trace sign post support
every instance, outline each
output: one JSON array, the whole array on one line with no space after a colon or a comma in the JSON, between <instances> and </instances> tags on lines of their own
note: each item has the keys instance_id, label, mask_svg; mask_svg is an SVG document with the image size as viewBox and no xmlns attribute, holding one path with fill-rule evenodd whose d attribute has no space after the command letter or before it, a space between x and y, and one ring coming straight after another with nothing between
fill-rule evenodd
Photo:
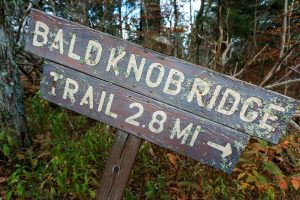
<instances>
[{"instance_id":1,"label":"sign post support","mask_svg":"<svg viewBox=\"0 0 300 200\"><path fill-rule=\"evenodd\" d=\"M118 130L115 138L114 143L110 151L109 157L104 170L101 181L101 185L97 192L96 200L103 200L112 199L117 200L122 199L124 191L131 173L135 159L142 141L143 140L135 136L122 131ZM161 52L160 49L154 46L153 50L156 50L162 53L168 54L168 52ZM131 152L128 156L127 152Z\"/></svg>"},{"instance_id":2,"label":"sign post support","mask_svg":"<svg viewBox=\"0 0 300 200\"><path fill-rule=\"evenodd\" d=\"M123 193L125 189L127 182L133 167L134 162L140 146L142 139L135 136L122 131L118 130L112 147L110 151L109 157L104 170L101 181L101 185L97 192L96 200L103 200L112 199L117 200L122 199Z\"/></svg>"}]
</instances>

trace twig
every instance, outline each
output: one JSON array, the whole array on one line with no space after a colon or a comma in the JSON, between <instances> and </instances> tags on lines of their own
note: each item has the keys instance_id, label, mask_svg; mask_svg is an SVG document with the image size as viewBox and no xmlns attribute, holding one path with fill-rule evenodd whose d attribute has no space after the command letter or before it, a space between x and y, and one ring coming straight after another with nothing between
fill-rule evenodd
<instances>
[{"instance_id":1,"label":"twig","mask_svg":"<svg viewBox=\"0 0 300 200\"><path fill-rule=\"evenodd\" d=\"M299 64L292 68L290 69L293 71L299 74L300 74L300 71L298 71L298 67L300 67L300 62Z\"/></svg>"},{"instance_id":2,"label":"twig","mask_svg":"<svg viewBox=\"0 0 300 200\"><path fill-rule=\"evenodd\" d=\"M300 46L300 42L295 43L288 51L285 52L285 53L282 57L278 59L278 60L273 67L265 77L262 82L261 82L259 86L262 87L269 81L278 70L279 68L286 59L286 58L290 56L290 55L296 46L297 47L299 44Z\"/></svg>"},{"instance_id":3,"label":"twig","mask_svg":"<svg viewBox=\"0 0 300 200\"><path fill-rule=\"evenodd\" d=\"M233 77L237 77L243 73L244 73L244 72L248 66L250 66L256 59L265 49L268 45L268 44L264 46L257 54L252 57L250 61L248 61L245 65L239 72L234 74Z\"/></svg>"},{"instance_id":4,"label":"twig","mask_svg":"<svg viewBox=\"0 0 300 200\"><path fill-rule=\"evenodd\" d=\"M68 122L72 130L75 131L74 127L71 120L70 119L68 115L66 115L66 119Z\"/></svg>"},{"instance_id":5,"label":"twig","mask_svg":"<svg viewBox=\"0 0 300 200\"><path fill-rule=\"evenodd\" d=\"M25 11L20 23L17 34L16 39L17 37L16 43L19 44L21 35L21 31L22 32L26 22L26 19L33 5L31 0L30 0L27 8Z\"/></svg>"},{"instance_id":6,"label":"twig","mask_svg":"<svg viewBox=\"0 0 300 200\"><path fill-rule=\"evenodd\" d=\"M33 84L33 81L30 76L23 68L19 67L19 70L27 77L29 81Z\"/></svg>"},{"instance_id":7,"label":"twig","mask_svg":"<svg viewBox=\"0 0 300 200\"><path fill-rule=\"evenodd\" d=\"M290 123L294 129L296 129L299 133L300 131L300 126L293 120L291 120Z\"/></svg>"},{"instance_id":8,"label":"twig","mask_svg":"<svg viewBox=\"0 0 300 200\"><path fill-rule=\"evenodd\" d=\"M278 80L275 82L273 83L278 83L282 81L292 73L295 72L299 73L297 70L297 69L300 65L300 63L294 67L290 67L289 69L291 69L291 70Z\"/></svg>"},{"instance_id":9,"label":"twig","mask_svg":"<svg viewBox=\"0 0 300 200\"><path fill-rule=\"evenodd\" d=\"M284 6L284 10L283 25L282 39L281 46L280 54L280 58L283 57L286 46L286 39L287 27L287 23L288 7L287 9L288 5L288 0L285 0Z\"/></svg>"},{"instance_id":10,"label":"twig","mask_svg":"<svg viewBox=\"0 0 300 200\"><path fill-rule=\"evenodd\" d=\"M292 80L283 81L285 82L276 83L265 86L266 89L270 89L276 87L283 86L281 85L286 85L297 82L300 82L300 79L290 79Z\"/></svg>"}]
</instances>

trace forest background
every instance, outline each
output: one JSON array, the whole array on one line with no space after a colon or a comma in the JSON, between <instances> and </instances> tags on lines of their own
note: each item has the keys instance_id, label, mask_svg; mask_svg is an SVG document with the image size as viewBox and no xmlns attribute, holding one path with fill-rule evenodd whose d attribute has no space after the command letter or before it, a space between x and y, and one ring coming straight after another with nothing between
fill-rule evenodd
<instances>
[{"instance_id":1,"label":"forest background","mask_svg":"<svg viewBox=\"0 0 300 200\"><path fill-rule=\"evenodd\" d=\"M81 199L89 199L95 197L114 136L115 129L42 100L38 97L39 82L41 78L43 59L24 51L24 38L26 31L27 15L32 7L46 12L110 34L161 52L237 78L300 100L300 0L294 0L131 0L127 1L107 0L30 0L0 0L0 179L0 199L42 199L46 198ZM290 124L288 132L276 146L253 137L233 172L229 175L147 142L141 145L136 162L123 198L126 199L300 199L300 110L298 110Z\"/></svg>"}]
</instances>

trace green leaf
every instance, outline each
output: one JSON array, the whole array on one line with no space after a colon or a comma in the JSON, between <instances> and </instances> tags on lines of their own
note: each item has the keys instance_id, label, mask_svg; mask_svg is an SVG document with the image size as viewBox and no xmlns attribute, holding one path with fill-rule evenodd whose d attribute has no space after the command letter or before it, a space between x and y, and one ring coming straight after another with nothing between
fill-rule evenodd
<instances>
[{"instance_id":1,"label":"green leaf","mask_svg":"<svg viewBox=\"0 0 300 200\"><path fill-rule=\"evenodd\" d=\"M260 175L259 175L257 176L256 176L258 180L259 183L265 185L267 184L267 180L264 176Z\"/></svg>"},{"instance_id":2,"label":"green leaf","mask_svg":"<svg viewBox=\"0 0 300 200\"><path fill-rule=\"evenodd\" d=\"M25 190L23 186L23 182L19 182L17 185L17 192L19 196L23 196L25 192Z\"/></svg>"},{"instance_id":3,"label":"green leaf","mask_svg":"<svg viewBox=\"0 0 300 200\"><path fill-rule=\"evenodd\" d=\"M13 139L10 135L6 135L7 139L9 145L13 145L14 144L14 140Z\"/></svg>"},{"instance_id":4,"label":"green leaf","mask_svg":"<svg viewBox=\"0 0 300 200\"><path fill-rule=\"evenodd\" d=\"M282 177L283 173L282 172L278 166L271 162L267 162L265 163L264 164L264 170L265 170L275 175L276 176Z\"/></svg>"},{"instance_id":5,"label":"green leaf","mask_svg":"<svg viewBox=\"0 0 300 200\"><path fill-rule=\"evenodd\" d=\"M81 188L79 184L75 183L75 190L76 192L80 192L81 190Z\"/></svg>"},{"instance_id":6,"label":"green leaf","mask_svg":"<svg viewBox=\"0 0 300 200\"><path fill-rule=\"evenodd\" d=\"M254 176L248 176L246 180L247 184L248 183L254 182L258 179Z\"/></svg>"},{"instance_id":7,"label":"green leaf","mask_svg":"<svg viewBox=\"0 0 300 200\"><path fill-rule=\"evenodd\" d=\"M60 188L63 189L65 188L65 185L63 179L59 173L56 177L56 180Z\"/></svg>"},{"instance_id":8,"label":"green leaf","mask_svg":"<svg viewBox=\"0 0 300 200\"><path fill-rule=\"evenodd\" d=\"M10 149L7 144L4 144L2 148L2 150L5 156L9 158L10 156Z\"/></svg>"},{"instance_id":9,"label":"green leaf","mask_svg":"<svg viewBox=\"0 0 300 200\"><path fill-rule=\"evenodd\" d=\"M6 195L6 199L9 200L10 200L12 195L12 191L9 191Z\"/></svg>"},{"instance_id":10,"label":"green leaf","mask_svg":"<svg viewBox=\"0 0 300 200\"><path fill-rule=\"evenodd\" d=\"M3 141L4 141L5 132L4 134L3 130L1 133L0 131L0 142Z\"/></svg>"},{"instance_id":11,"label":"green leaf","mask_svg":"<svg viewBox=\"0 0 300 200\"><path fill-rule=\"evenodd\" d=\"M96 191L92 190L89 190L90 197L94 199L96 196Z\"/></svg>"},{"instance_id":12,"label":"green leaf","mask_svg":"<svg viewBox=\"0 0 300 200\"><path fill-rule=\"evenodd\" d=\"M18 174L20 172L18 170L16 171L10 176L8 181L9 185L13 185L14 183L19 182L20 178Z\"/></svg>"}]
</instances>

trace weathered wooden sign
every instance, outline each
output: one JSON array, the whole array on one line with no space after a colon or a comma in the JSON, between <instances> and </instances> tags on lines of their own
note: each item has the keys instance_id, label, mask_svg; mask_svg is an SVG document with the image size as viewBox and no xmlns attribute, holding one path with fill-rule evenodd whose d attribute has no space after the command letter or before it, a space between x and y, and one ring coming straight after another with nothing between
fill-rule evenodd
<instances>
[{"instance_id":1,"label":"weathered wooden sign","mask_svg":"<svg viewBox=\"0 0 300 200\"><path fill-rule=\"evenodd\" d=\"M208 127L205 123L213 125L216 132L220 131L217 137L223 134L227 139L222 142L221 147L214 143L207 143L211 132L207 132L204 137L208 137L205 144L222 152L226 146L227 142L232 145L232 138L241 138L240 134L226 127L254 136L264 139L273 143L278 143L281 135L286 132L287 125L292 115L299 103L293 99L255 86L187 62L152 51L126 41L56 17L50 16L36 10L31 10L28 34L26 45L26 50L86 74L81 76L93 81L93 85L98 80L106 81L114 85L113 88L118 88L120 93L125 91L136 96L138 92L140 101L135 103L124 99L124 107L129 106L130 110L124 110L123 105L120 111L129 114L126 119L131 123L116 124L123 120L116 120L111 112L110 120L115 120L114 125L129 131L129 126L135 127L140 133L133 131L138 135L164 146L172 146L173 143L164 143L172 140L160 141L160 136L161 128L159 124L170 116L182 115L189 116L188 120L178 117L185 123L190 120L194 126ZM146 121L141 122L137 119L143 115L154 119L156 128L151 131ZM151 109L144 114L145 107L143 98L157 105L163 105L163 108ZM87 107L82 106L89 101L87 93L87 98L82 101L82 105L78 104L76 109L83 113L88 113ZM56 102L60 101L57 96L49 95L44 97ZM94 104L89 112L89 116L96 117ZM178 123L175 118L170 118L174 121L168 121L168 127L173 123ZM107 90L103 98L113 98ZM183 151L193 151L192 155L198 151L189 149ZM71 71L65 70L69 77ZM150 133L147 137L141 133ZM170 112L168 105L173 106ZM47 78L54 77L46 74ZM118 112L119 119L122 113ZM200 132L198 138L203 136ZM239 140L244 144L244 139ZM203 155L197 157L203 159ZM90 76L97 78L93 80ZM173 145L173 149L178 148ZM78 81L82 81L79 77Z\"/></svg>"},{"instance_id":2,"label":"weathered wooden sign","mask_svg":"<svg viewBox=\"0 0 300 200\"><path fill-rule=\"evenodd\" d=\"M230 173L236 164L239 157L248 142L249 136L224 126L158 101L144 96L110 83L73 70L51 62L44 66L44 77L40 88L41 96L47 100L113 126L164 147L220 169Z\"/></svg>"}]
</instances>

